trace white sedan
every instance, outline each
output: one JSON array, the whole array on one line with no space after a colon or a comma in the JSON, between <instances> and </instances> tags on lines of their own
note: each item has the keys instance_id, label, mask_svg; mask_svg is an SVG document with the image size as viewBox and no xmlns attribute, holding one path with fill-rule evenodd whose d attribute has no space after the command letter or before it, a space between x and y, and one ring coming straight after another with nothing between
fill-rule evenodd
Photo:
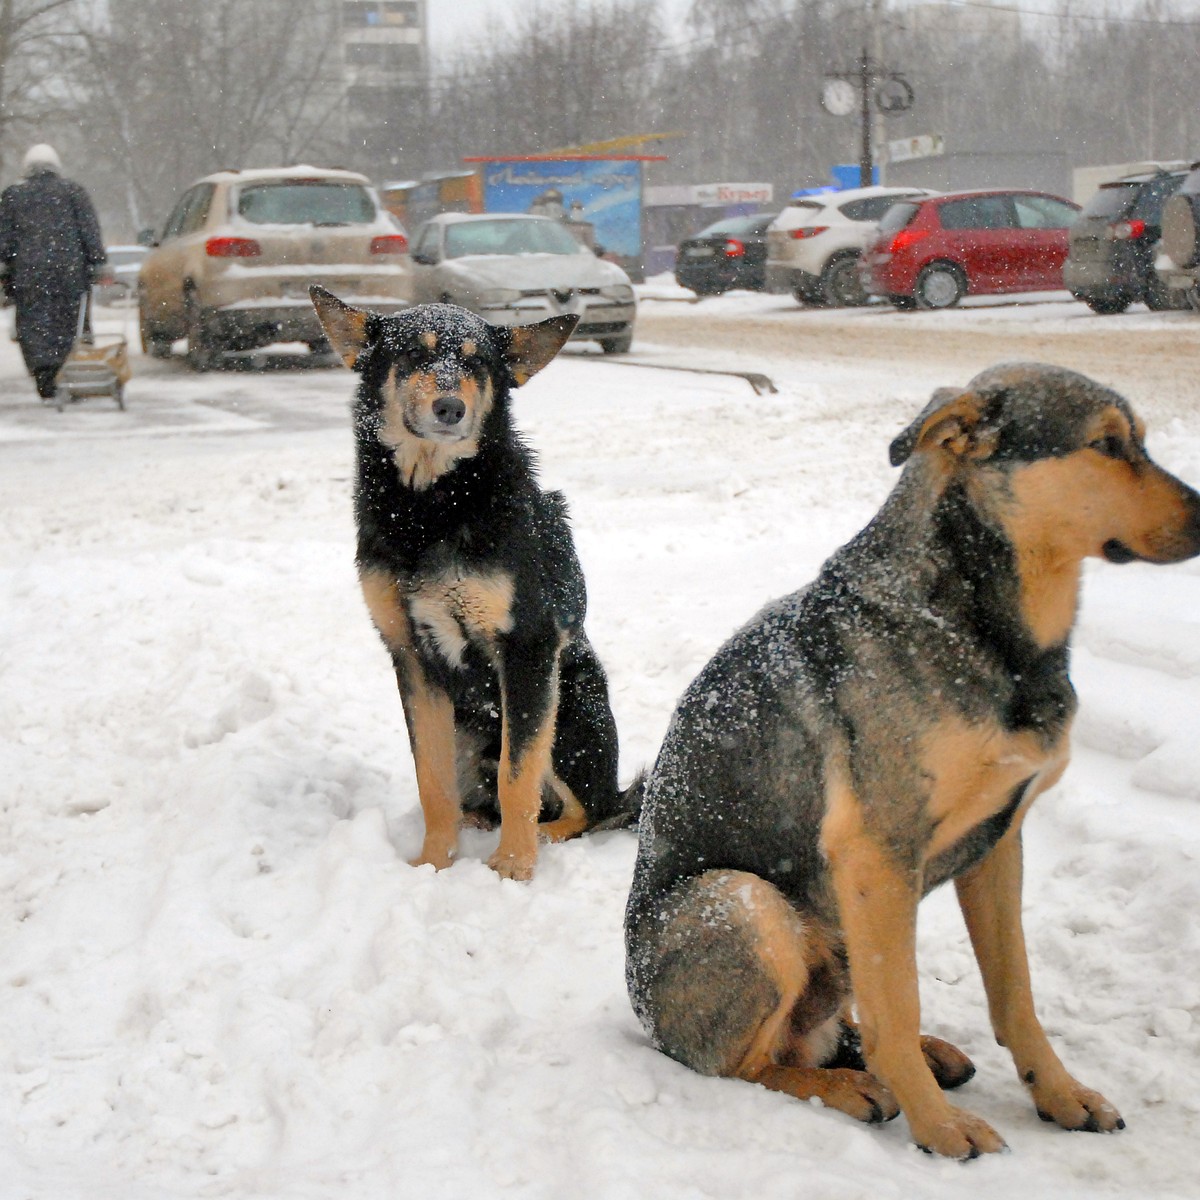
<instances>
[{"instance_id":1,"label":"white sedan","mask_svg":"<svg viewBox=\"0 0 1200 1200\"><path fill-rule=\"evenodd\" d=\"M413 303L447 302L467 308L494 325L530 324L560 314L577 314L580 319L573 336L576 340L596 340L607 354L629 351L636 311L634 290L627 274L618 265L601 259L570 231L570 223L546 217L520 214L442 214L430 219L418 229L411 248Z\"/></svg>"}]
</instances>

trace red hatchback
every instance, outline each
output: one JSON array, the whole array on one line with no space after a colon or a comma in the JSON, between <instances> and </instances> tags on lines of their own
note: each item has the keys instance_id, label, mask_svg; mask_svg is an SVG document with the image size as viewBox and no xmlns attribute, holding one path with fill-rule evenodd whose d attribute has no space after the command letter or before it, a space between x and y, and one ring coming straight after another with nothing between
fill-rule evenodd
<instances>
[{"instance_id":1,"label":"red hatchback","mask_svg":"<svg viewBox=\"0 0 1200 1200\"><path fill-rule=\"evenodd\" d=\"M1062 269L1069 250L1068 229L1080 211L1077 206L1059 196L1033 191L1005 189L952 193L924 199L900 201L891 207L880 222L877 235L862 255L859 268L867 291L885 297L898 307L939 309L954 306L964 295L990 294L1063 289Z\"/></svg>"}]
</instances>

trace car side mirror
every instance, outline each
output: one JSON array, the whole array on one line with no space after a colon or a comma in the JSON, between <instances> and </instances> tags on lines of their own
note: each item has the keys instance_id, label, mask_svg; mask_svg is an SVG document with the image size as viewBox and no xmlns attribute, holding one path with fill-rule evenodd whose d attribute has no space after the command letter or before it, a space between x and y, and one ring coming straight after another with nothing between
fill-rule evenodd
<instances>
[{"instance_id":1,"label":"car side mirror","mask_svg":"<svg viewBox=\"0 0 1200 1200\"><path fill-rule=\"evenodd\" d=\"M414 253L411 256L413 262L423 265L436 265L438 261L438 257L436 252L423 251Z\"/></svg>"}]
</instances>

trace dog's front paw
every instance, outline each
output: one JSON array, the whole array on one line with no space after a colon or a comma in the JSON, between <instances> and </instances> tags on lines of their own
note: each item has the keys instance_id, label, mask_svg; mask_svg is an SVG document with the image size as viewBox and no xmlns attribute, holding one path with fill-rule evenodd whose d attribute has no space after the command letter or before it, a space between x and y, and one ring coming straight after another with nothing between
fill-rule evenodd
<instances>
[{"instance_id":1,"label":"dog's front paw","mask_svg":"<svg viewBox=\"0 0 1200 1200\"><path fill-rule=\"evenodd\" d=\"M909 1117L910 1129L919 1148L927 1152L961 1160L976 1158L981 1154L1005 1151L1008 1147L1000 1135L985 1121L964 1110L949 1106L947 1111L926 1122L919 1122Z\"/></svg>"},{"instance_id":2,"label":"dog's front paw","mask_svg":"<svg viewBox=\"0 0 1200 1200\"><path fill-rule=\"evenodd\" d=\"M432 847L426 844L417 857L408 861L409 865L415 867L430 865L437 871L445 869L452 865L454 858L454 850L441 847Z\"/></svg>"},{"instance_id":3,"label":"dog's front paw","mask_svg":"<svg viewBox=\"0 0 1200 1200\"><path fill-rule=\"evenodd\" d=\"M488 866L492 869L502 878L518 881L529 881L534 874L535 858L503 853L498 849L488 860Z\"/></svg>"},{"instance_id":4,"label":"dog's front paw","mask_svg":"<svg viewBox=\"0 0 1200 1200\"><path fill-rule=\"evenodd\" d=\"M1083 1086L1069 1076L1056 1088L1044 1087L1035 1082L1029 1084L1036 1110L1043 1121L1055 1123L1067 1130L1087 1132L1113 1132L1125 1128L1125 1123L1116 1108L1099 1093Z\"/></svg>"}]
</instances>

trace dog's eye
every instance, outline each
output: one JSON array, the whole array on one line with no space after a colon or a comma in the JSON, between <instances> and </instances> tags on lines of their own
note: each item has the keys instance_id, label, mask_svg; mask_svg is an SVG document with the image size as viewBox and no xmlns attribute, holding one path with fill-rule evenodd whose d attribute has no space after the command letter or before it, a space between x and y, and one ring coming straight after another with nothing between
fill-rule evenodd
<instances>
[{"instance_id":1,"label":"dog's eye","mask_svg":"<svg viewBox=\"0 0 1200 1200\"><path fill-rule=\"evenodd\" d=\"M1120 459L1126 457L1124 441L1115 434L1110 434L1091 443L1091 448L1108 457Z\"/></svg>"}]
</instances>

